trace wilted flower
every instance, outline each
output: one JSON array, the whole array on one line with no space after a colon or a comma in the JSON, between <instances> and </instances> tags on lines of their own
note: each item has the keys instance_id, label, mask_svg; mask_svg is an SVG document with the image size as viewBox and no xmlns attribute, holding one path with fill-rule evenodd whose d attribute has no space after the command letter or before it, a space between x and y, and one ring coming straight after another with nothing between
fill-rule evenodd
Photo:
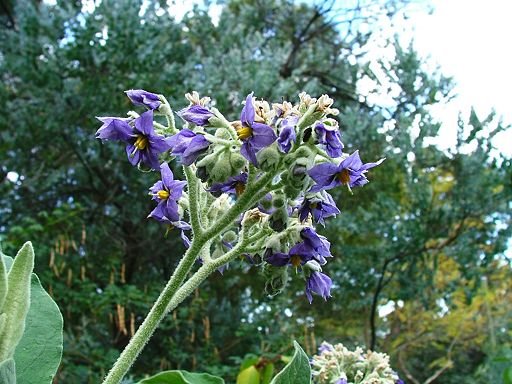
<instances>
[{"instance_id":1,"label":"wilted flower","mask_svg":"<svg viewBox=\"0 0 512 384\"><path fill-rule=\"evenodd\" d=\"M372 168L382 163L385 159L382 159L374 163L369 163L363 164L359 156L358 150L354 152L354 153L345 159L338 165L331 163L322 163L314 167L308 172L310 176L317 184L312 187L309 192L316 192L333 188L339 185L347 185L349 188L358 187L368 183L368 179L364 176L368 169Z\"/></svg>"},{"instance_id":2,"label":"wilted flower","mask_svg":"<svg viewBox=\"0 0 512 384\"><path fill-rule=\"evenodd\" d=\"M159 96L153 93L142 90L129 90L124 92L130 99L134 105L144 106L152 110L158 109L162 102L159 97Z\"/></svg>"}]
</instances>

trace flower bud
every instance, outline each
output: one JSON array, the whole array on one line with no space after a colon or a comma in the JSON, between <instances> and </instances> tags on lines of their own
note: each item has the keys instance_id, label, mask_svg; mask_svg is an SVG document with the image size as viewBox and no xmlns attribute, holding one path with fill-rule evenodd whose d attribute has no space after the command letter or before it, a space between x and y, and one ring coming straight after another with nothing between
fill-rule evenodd
<instances>
[{"instance_id":1,"label":"flower bud","mask_svg":"<svg viewBox=\"0 0 512 384\"><path fill-rule=\"evenodd\" d=\"M276 142L270 146L264 148L257 153L258 167L264 171L274 171L278 165L281 155L277 148Z\"/></svg>"},{"instance_id":2,"label":"flower bud","mask_svg":"<svg viewBox=\"0 0 512 384\"><path fill-rule=\"evenodd\" d=\"M263 275L266 280L264 289L266 294L270 296L274 296L282 292L286 285L288 278L287 268L279 267L275 267L269 264L265 264L262 271Z\"/></svg>"},{"instance_id":3,"label":"flower bud","mask_svg":"<svg viewBox=\"0 0 512 384\"><path fill-rule=\"evenodd\" d=\"M234 231L230 230L230 231L225 232L222 237L222 240L227 243L233 243L237 240L238 236L237 235Z\"/></svg>"},{"instance_id":4,"label":"flower bud","mask_svg":"<svg viewBox=\"0 0 512 384\"><path fill-rule=\"evenodd\" d=\"M287 226L288 222L288 213L286 208L285 207L281 207L281 208L275 210L270 217L269 222L270 227L274 230L274 231L279 232L283 231Z\"/></svg>"},{"instance_id":5,"label":"flower bud","mask_svg":"<svg viewBox=\"0 0 512 384\"><path fill-rule=\"evenodd\" d=\"M234 174L230 161L230 157L229 152L224 151L218 156L216 161L211 168L210 173L210 180L213 182L221 182L225 181Z\"/></svg>"},{"instance_id":6,"label":"flower bud","mask_svg":"<svg viewBox=\"0 0 512 384\"><path fill-rule=\"evenodd\" d=\"M234 172L233 174L238 174L245 167L246 163L246 159L238 152L230 152L230 160L231 166Z\"/></svg>"}]
</instances>

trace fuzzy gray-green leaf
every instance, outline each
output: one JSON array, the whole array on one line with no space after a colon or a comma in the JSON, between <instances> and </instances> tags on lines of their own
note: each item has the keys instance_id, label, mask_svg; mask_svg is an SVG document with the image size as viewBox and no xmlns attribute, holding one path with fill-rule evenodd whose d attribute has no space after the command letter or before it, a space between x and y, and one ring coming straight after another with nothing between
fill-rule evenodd
<instances>
[{"instance_id":1,"label":"fuzzy gray-green leaf","mask_svg":"<svg viewBox=\"0 0 512 384\"><path fill-rule=\"evenodd\" d=\"M26 318L25 329L24 333L16 348L14 355L14 359L16 363L18 384L50 384L59 366L62 354L63 340L63 318L57 305L40 284L38 277L32 273L31 301L30 309Z\"/></svg>"},{"instance_id":2,"label":"fuzzy gray-green leaf","mask_svg":"<svg viewBox=\"0 0 512 384\"><path fill-rule=\"evenodd\" d=\"M4 262L4 257L0 249L0 315L3 311L2 310L6 295L7 295L7 268Z\"/></svg>"},{"instance_id":3,"label":"fuzzy gray-green leaf","mask_svg":"<svg viewBox=\"0 0 512 384\"><path fill-rule=\"evenodd\" d=\"M8 359L1 362L0 363L0 383L3 384L16 384L16 382L15 363L13 359Z\"/></svg>"},{"instance_id":4,"label":"fuzzy gray-green leaf","mask_svg":"<svg viewBox=\"0 0 512 384\"><path fill-rule=\"evenodd\" d=\"M307 356L298 343L294 341L295 352L293 356L291 361L275 376L271 383L272 384L311 384L311 370L309 360Z\"/></svg>"},{"instance_id":5,"label":"fuzzy gray-green leaf","mask_svg":"<svg viewBox=\"0 0 512 384\"><path fill-rule=\"evenodd\" d=\"M5 302L2 310L6 315L6 320L0 338L0 362L13 356L15 348L23 334L25 323L25 319L29 309L30 303L31 276L34 264L34 252L31 242L25 243L16 256L7 277L7 293L5 297Z\"/></svg>"}]
</instances>

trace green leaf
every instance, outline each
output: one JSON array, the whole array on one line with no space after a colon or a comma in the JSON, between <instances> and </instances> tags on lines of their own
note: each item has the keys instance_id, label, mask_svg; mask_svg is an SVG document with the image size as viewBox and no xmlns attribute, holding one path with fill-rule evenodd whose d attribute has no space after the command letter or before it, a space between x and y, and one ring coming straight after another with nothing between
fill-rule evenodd
<instances>
[{"instance_id":1,"label":"green leaf","mask_svg":"<svg viewBox=\"0 0 512 384\"><path fill-rule=\"evenodd\" d=\"M274 373L274 364L270 363L269 363L265 365L262 371L261 382L261 384L269 384L271 381L272 377Z\"/></svg>"},{"instance_id":2,"label":"green leaf","mask_svg":"<svg viewBox=\"0 0 512 384\"><path fill-rule=\"evenodd\" d=\"M311 384L311 372L310 365L308 357L297 342L294 341L295 352L293 356L291 361L275 376L271 383L272 384Z\"/></svg>"},{"instance_id":3,"label":"green leaf","mask_svg":"<svg viewBox=\"0 0 512 384\"><path fill-rule=\"evenodd\" d=\"M0 383L3 384L16 384L16 382L15 363L13 359L9 359L0 363Z\"/></svg>"},{"instance_id":4,"label":"green leaf","mask_svg":"<svg viewBox=\"0 0 512 384\"><path fill-rule=\"evenodd\" d=\"M2 313L2 309L7 293L7 268L4 262L4 258L0 248L0 313ZM0 329L0 335L1 333L1 327Z\"/></svg>"},{"instance_id":5,"label":"green leaf","mask_svg":"<svg viewBox=\"0 0 512 384\"><path fill-rule=\"evenodd\" d=\"M7 276L7 292L2 310L7 316L0 337L0 361L12 357L15 349L23 334L25 325L25 321L30 305L30 280L34 264L34 251L31 243L27 241L19 251L11 267Z\"/></svg>"},{"instance_id":6,"label":"green leaf","mask_svg":"<svg viewBox=\"0 0 512 384\"><path fill-rule=\"evenodd\" d=\"M151 377L146 379L141 380L138 384L224 384L224 380L222 378L205 373L191 373L186 371L180 370L175 370L169 371L162 372Z\"/></svg>"},{"instance_id":7,"label":"green leaf","mask_svg":"<svg viewBox=\"0 0 512 384\"><path fill-rule=\"evenodd\" d=\"M243 370L238 374L236 384L260 384L260 373L257 368L253 365Z\"/></svg>"},{"instance_id":8,"label":"green leaf","mask_svg":"<svg viewBox=\"0 0 512 384\"><path fill-rule=\"evenodd\" d=\"M512 384L512 366L510 366L506 368L503 373L503 383L506 384Z\"/></svg>"},{"instance_id":9,"label":"green leaf","mask_svg":"<svg viewBox=\"0 0 512 384\"><path fill-rule=\"evenodd\" d=\"M16 361L18 384L50 384L57 371L61 360L63 347L63 318L57 305L40 284L38 277L32 273L31 292L31 300L30 309L26 318L25 331L21 340L15 350L14 359Z\"/></svg>"}]
</instances>

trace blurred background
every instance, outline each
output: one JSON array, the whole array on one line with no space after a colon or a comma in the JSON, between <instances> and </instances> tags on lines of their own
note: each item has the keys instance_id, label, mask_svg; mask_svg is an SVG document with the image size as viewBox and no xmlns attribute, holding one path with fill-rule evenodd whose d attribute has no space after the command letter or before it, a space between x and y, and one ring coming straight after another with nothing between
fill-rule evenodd
<instances>
[{"instance_id":1,"label":"blurred background","mask_svg":"<svg viewBox=\"0 0 512 384\"><path fill-rule=\"evenodd\" d=\"M408 383L501 383L504 369L512 365L511 218L512 205L511 134L508 128L510 79L505 57L508 47L503 2L452 2L352 0L348 1L232 0L203 3L148 0L59 1L3 0L0 6L0 238L5 253L12 254L27 240L33 241L36 252L36 271L64 314L65 344L63 361L55 383L97 383L119 354L161 290L184 250L174 233L164 238L165 228L145 218L152 208L146 189L155 182L154 174L141 173L129 165L122 145L94 140L98 116L122 116L132 107L122 91L140 88L165 95L176 110L186 106L185 93L193 90L212 97L217 107L233 120L238 118L242 100L250 92L269 101L296 100L300 90L316 96L326 93L334 97L346 152L360 149L364 162L386 157L386 163L370 172L371 183L351 195L340 189L333 192L342 213L320 231L330 239L334 256L326 271L333 279L332 298L326 302L317 296L311 306L304 296L302 281L291 281L284 294L269 299L263 292L264 279L243 262L215 275L165 320L131 371L132 378L175 368L214 373L233 383L243 360L251 355L271 359L291 352L293 339L298 341L311 356L323 340L370 348L388 353L397 372Z\"/></svg>"}]
</instances>

